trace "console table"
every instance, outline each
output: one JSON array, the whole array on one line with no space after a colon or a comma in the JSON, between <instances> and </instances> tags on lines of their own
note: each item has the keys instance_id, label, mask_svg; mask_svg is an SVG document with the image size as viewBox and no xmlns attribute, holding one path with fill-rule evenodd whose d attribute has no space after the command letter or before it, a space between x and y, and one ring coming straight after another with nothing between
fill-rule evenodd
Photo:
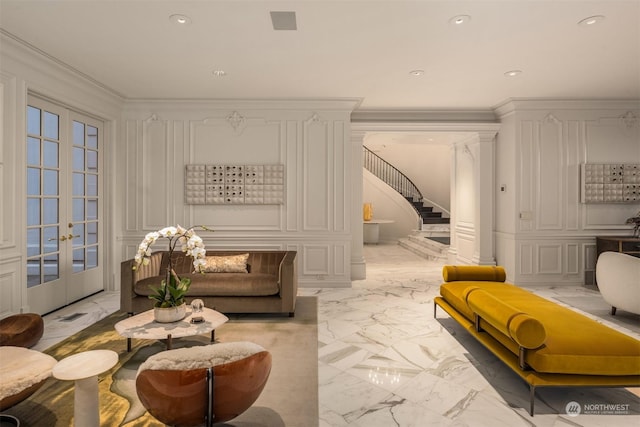
<instances>
[{"instance_id":1,"label":"console table","mask_svg":"<svg viewBox=\"0 0 640 427\"><path fill-rule=\"evenodd\" d=\"M377 244L379 240L379 225L382 224L394 223L394 220L375 219L363 222L363 243L370 243Z\"/></svg>"},{"instance_id":2,"label":"console table","mask_svg":"<svg viewBox=\"0 0 640 427\"><path fill-rule=\"evenodd\" d=\"M606 251L620 252L637 257L640 257L640 238L628 236L606 236L602 237L596 237L596 244L597 256Z\"/></svg>"}]
</instances>

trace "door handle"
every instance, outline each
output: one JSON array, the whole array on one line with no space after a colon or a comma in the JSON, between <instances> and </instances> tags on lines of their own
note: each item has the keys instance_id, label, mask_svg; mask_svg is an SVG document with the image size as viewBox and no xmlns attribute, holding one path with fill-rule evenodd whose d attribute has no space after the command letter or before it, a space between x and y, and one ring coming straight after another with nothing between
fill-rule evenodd
<instances>
[{"instance_id":1,"label":"door handle","mask_svg":"<svg viewBox=\"0 0 640 427\"><path fill-rule=\"evenodd\" d=\"M70 233L69 233L67 237L68 240L72 240L75 237L80 237L80 235L74 235Z\"/></svg>"},{"instance_id":2,"label":"door handle","mask_svg":"<svg viewBox=\"0 0 640 427\"><path fill-rule=\"evenodd\" d=\"M63 236L65 235L61 236L59 237L61 238L49 238L48 241L52 241L57 240L63 241L67 240L67 236Z\"/></svg>"}]
</instances>

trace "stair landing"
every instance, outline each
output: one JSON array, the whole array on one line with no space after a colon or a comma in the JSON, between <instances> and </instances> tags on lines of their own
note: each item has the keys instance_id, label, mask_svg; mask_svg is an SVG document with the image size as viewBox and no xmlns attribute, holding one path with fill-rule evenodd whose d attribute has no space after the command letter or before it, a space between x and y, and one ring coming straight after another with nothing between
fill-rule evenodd
<instances>
[{"instance_id":1,"label":"stair landing","mask_svg":"<svg viewBox=\"0 0 640 427\"><path fill-rule=\"evenodd\" d=\"M416 254L430 260L439 261L445 261L448 259L449 241L449 228L444 229L444 225L441 224L430 230L428 225L424 226L427 230L417 230L411 235L405 238L399 239L398 244Z\"/></svg>"}]
</instances>

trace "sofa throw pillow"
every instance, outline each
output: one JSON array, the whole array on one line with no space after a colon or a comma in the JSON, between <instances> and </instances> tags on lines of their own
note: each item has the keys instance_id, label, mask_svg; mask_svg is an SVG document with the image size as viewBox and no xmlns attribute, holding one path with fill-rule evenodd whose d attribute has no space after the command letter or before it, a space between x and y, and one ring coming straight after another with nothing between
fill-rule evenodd
<instances>
[{"instance_id":1,"label":"sofa throw pillow","mask_svg":"<svg viewBox=\"0 0 640 427\"><path fill-rule=\"evenodd\" d=\"M247 266L247 262L249 255L248 253L244 254L225 256L206 256L206 263L204 271L207 273L248 273Z\"/></svg>"}]
</instances>

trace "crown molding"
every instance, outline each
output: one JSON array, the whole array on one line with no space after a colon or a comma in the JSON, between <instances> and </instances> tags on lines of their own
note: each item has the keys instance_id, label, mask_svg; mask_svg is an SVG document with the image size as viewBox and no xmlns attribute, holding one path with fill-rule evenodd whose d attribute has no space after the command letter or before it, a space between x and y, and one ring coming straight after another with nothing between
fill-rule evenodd
<instances>
[{"instance_id":1,"label":"crown molding","mask_svg":"<svg viewBox=\"0 0 640 427\"><path fill-rule=\"evenodd\" d=\"M303 98L261 99L133 99L125 99L125 109L132 111L140 109L169 110L189 110L193 109L200 110L204 108L218 110L262 110L267 109L271 110L296 111L306 110L352 112L363 100L359 98Z\"/></svg>"},{"instance_id":2,"label":"crown molding","mask_svg":"<svg viewBox=\"0 0 640 427\"><path fill-rule=\"evenodd\" d=\"M478 123L497 123L497 118L493 109L462 110L451 109L433 110L395 109L358 109L351 114L351 119L352 123L366 122L370 123L381 122L385 122L389 123L394 122L421 122L458 123L463 122L467 123L471 122Z\"/></svg>"},{"instance_id":3,"label":"crown molding","mask_svg":"<svg viewBox=\"0 0 640 427\"><path fill-rule=\"evenodd\" d=\"M510 98L493 108L498 119L517 111L538 111L561 110L640 110L640 99L574 99L524 98Z\"/></svg>"},{"instance_id":4,"label":"crown molding","mask_svg":"<svg viewBox=\"0 0 640 427\"><path fill-rule=\"evenodd\" d=\"M351 127L352 132L370 132L383 133L388 132L392 133L399 132L462 132L487 133L497 133L500 127L500 123L464 122L455 123L451 122L391 122L352 122Z\"/></svg>"}]
</instances>

